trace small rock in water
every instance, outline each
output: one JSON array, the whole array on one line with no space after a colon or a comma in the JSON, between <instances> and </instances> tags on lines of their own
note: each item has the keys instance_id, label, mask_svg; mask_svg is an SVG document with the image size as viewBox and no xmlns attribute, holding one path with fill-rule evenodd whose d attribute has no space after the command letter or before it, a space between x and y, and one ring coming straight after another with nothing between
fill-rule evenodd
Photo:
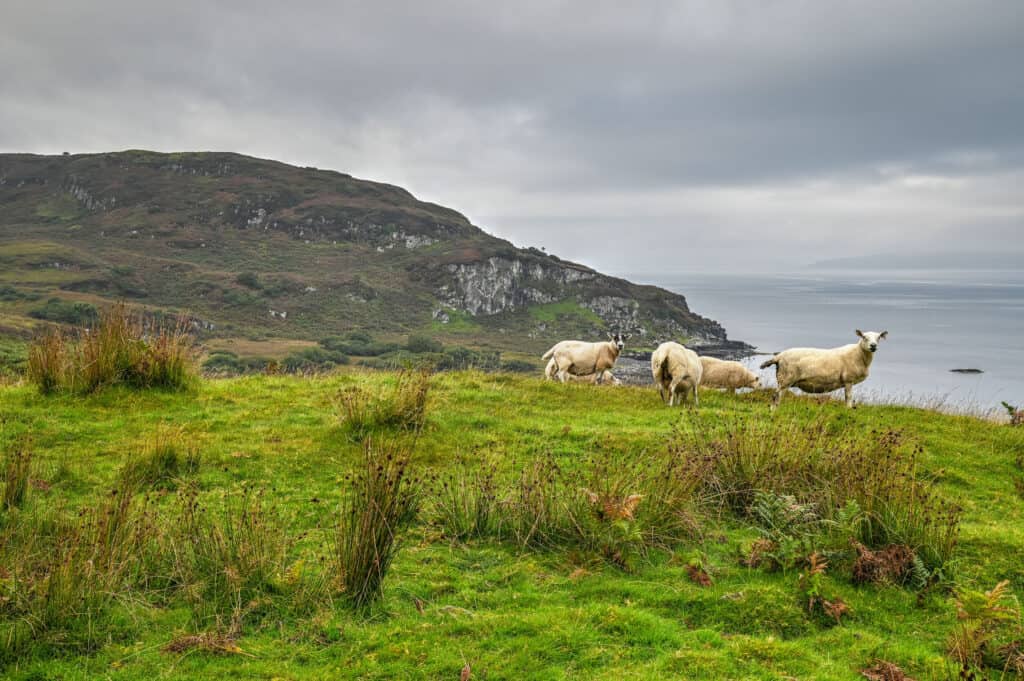
<instances>
[{"instance_id":1,"label":"small rock in water","mask_svg":"<svg viewBox=\"0 0 1024 681\"><path fill-rule=\"evenodd\" d=\"M957 368L955 369L949 370L954 373L969 374L979 374L983 373L983 370L975 368Z\"/></svg>"}]
</instances>

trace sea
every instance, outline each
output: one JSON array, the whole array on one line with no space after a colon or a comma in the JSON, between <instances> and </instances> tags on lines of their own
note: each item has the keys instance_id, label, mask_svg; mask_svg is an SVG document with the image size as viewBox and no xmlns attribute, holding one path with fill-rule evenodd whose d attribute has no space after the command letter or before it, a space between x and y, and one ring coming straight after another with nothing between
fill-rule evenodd
<instances>
[{"instance_id":1,"label":"sea","mask_svg":"<svg viewBox=\"0 0 1024 681\"><path fill-rule=\"evenodd\" d=\"M875 356L868 379L853 390L857 400L903 403L977 414L999 414L1002 401L1024 407L1024 270L864 270L836 269L783 274L623 273L629 280L653 284L684 295L694 313L720 321L732 338L754 345L758 353L742 360L761 374L763 384L774 385L774 371L761 371L756 368L769 354L791 347L834 347L857 341L855 329L889 332ZM956 369L978 370L982 373L956 373Z\"/></svg>"}]
</instances>

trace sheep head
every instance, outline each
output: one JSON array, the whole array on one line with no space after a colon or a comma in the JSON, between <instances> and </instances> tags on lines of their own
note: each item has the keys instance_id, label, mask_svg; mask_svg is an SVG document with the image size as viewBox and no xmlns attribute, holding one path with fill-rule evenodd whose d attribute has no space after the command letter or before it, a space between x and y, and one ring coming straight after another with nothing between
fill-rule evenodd
<instances>
[{"instance_id":1,"label":"sheep head","mask_svg":"<svg viewBox=\"0 0 1024 681\"><path fill-rule=\"evenodd\" d=\"M864 351L872 353L876 352L878 347L879 342L887 337L887 331L879 332L863 332L857 328L856 335L861 339L859 345Z\"/></svg>"}]
</instances>

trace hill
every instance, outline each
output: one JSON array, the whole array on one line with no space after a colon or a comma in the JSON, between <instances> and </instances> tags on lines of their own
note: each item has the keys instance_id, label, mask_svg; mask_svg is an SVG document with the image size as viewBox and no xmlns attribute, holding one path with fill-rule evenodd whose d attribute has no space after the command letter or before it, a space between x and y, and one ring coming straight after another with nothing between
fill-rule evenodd
<instances>
[{"instance_id":1,"label":"hill","mask_svg":"<svg viewBox=\"0 0 1024 681\"><path fill-rule=\"evenodd\" d=\"M765 395L704 392L699 413L662 407L653 388L558 385L515 375L454 372L432 377L424 428L416 443L409 475L433 481L385 579L383 601L367 615L348 610L334 573L335 525L363 451L339 424L338 392L390 390L394 376L349 369L312 379L261 376L200 382L190 393L111 391L89 396L40 396L30 385L0 386L0 452L31 451L30 480L22 498L0 513L0 676L15 679L283 678L456 679L467 663L474 679L856 679L880 657L918 679L956 678L958 667L948 653L952 634L975 621L958 619L956 602L1006 579L1018 596L1024 589L1023 429L904 407L843 405L793 396L771 417ZM861 497L878 515L904 507L959 514L959 540L945 573L857 584L851 577L849 533L870 519L844 512L825 523L817 490L857 490L862 483L892 491L883 498ZM604 495L646 492L631 516L598 522L595 543L519 541L515 526L455 534L449 513L462 506L473 518L473 500L494 496L504 520L539 499L554 511L586 500L585 492L567 479ZM782 494L774 514L721 503L725 492L710 469L700 469L708 488L646 487L645 461L715 459L738 447L747 452L751 466L733 474L774 476L764 491ZM816 478L803 493L792 487L804 459L786 455L801 442L828 442L859 474ZM803 559L817 549L830 564L814 581L813 593L848 608L839 621L810 607ZM910 474L926 487L912 487L904 475L877 479L889 456L915 462ZM1020 634L1013 619L993 626L992 661ZM186 459L147 471L136 464L145 452L176 452ZM919 512L886 529L890 538L937 521ZM104 532L66 543L65 533L95 516ZM122 544L142 538L161 549L121 555ZM138 486L130 506L116 493L127 480ZM648 549L628 551L655 530L665 530ZM903 507L903 489L929 490ZM971 678L1013 678L991 668ZM677 481L687 468L676 466L665 474ZM86 564L85 574L58 570ZM98 558L79 547L101 546ZM755 564L755 545L768 554ZM671 506L681 515L657 515ZM542 528L553 518L536 515Z\"/></svg>"},{"instance_id":2,"label":"hill","mask_svg":"<svg viewBox=\"0 0 1024 681\"><path fill-rule=\"evenodd\" d=\"M655 287L634 284L536 250L518 248L479 229L454 210L417 200L404 189L315 168L304 168L228 153L163 153L127 151L102 154L51 156L0 153L0 332L23 336L32 325L30 317L59 320L75 314L68 304L124 300L162 312L189 312L205 338L243 338L258 342L279 339L314 341L355 330L388 338L424 331L444 339L501 350L518 350L533 355L565 336L595 337L614 327L636 334L642 344L668 338L685 338L700 346L746 348L742 343L730 343L721 325L691 312L684 297Z\"/></svg>"}]
</instances>

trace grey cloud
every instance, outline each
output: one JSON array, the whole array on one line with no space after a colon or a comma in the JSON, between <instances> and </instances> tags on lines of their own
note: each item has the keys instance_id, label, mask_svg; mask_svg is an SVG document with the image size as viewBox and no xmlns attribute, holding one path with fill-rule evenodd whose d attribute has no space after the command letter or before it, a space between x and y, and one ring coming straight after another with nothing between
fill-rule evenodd
<instances>
[{"instance_id":1,"label":"grey cloud","mask_svg":"<svg viewBox=\"0 0 1024 681\"><path fill-rule=\"evenodd\" d=\"M501 235L604 265L666 256L652 245L685 233L713 259L727 259L737 242L750 244L749 259L785 262L796 243L828 256L854 249L908 248L924 234L1005 247L1007 225L1021 225L1024 203L1011 189L1024 163L1024 5L1013 2L653 2L632 9L613 2L427 3L341 2L303 3L214 2L142 3L99 0L90 3L22 2L5 7L0 25L0 148L12 151L99 151L114 148L225 149L336 169L406 186L426 199L453 206ZM953 192L900 180L932 176L965 181ZM1003 209L997 216L985 212L991 198ZM858 224L864 238L843 240ZM628 232L630 246L616 244Z\"/></svg>"}]
</instances>

